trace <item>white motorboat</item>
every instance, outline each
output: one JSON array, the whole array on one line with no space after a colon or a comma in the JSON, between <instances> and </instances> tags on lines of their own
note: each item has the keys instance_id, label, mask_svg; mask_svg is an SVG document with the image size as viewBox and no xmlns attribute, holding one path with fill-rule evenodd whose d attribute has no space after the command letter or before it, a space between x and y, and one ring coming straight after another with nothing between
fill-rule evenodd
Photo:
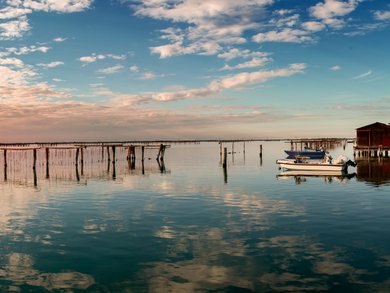
<instances>
[{"instance_id":1,"label":"white motorboat","mask_svg":"<svg viewBox=\"0 0 390 293\"><path fill-rule=\"evenodd\" d=\"M295 159L280 159L275 162L282 168L289 170L295 170L316 171L329 171L346 172L349 165L350 166L354 166L357 164L344 156L341 156L334 161L331 156L325 155L324 160L312 160L308 157L300 156L296 156Z\"/></svg>"}]
</instances>

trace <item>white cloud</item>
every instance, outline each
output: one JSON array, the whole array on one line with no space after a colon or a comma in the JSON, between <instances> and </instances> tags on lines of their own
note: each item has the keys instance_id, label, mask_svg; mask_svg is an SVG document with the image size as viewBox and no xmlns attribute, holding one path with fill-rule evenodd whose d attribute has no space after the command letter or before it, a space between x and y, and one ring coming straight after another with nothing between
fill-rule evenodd
<instances>
[{"instance_id":1,"label":"white cloud","mask_svg":"<svg viewBox=\"0 0 390 293\"><path fill-rule=\"evenodd\" d=\"M260 33L252 37L252 40L259 43L266 42L285 42L300 43L313 41L313 39L307 31L295 29L287 28L284 29L280 31L271 31L264 33Z\"/></svg>"},{"instance_id":2,"label":"white cloud","mask_svg":"<svg viewBox=\"0 0 390 293\"><path fill-rule=\"evenodd\" d=\"M356 76L352 78L354 80L361 79L366 77L372 75L372 73L373 73L371 69L370 70L366 72Z\"/></svg>"},{"instance_id":3,"label":"white cloud","mask_svg":"<svg viewBox=\"0 0 390 293\"><path fill-rule=\"evenodd\" d=\"M182 29L174 28L168 28L162 31L162 38L170 43L150 48L151 52L155 54L159 54L161 58L165 58L178 55L193 54L217 54L222 50L224 45L241 44L247 41L242 36L244 32L250 29L255 29L260 27L259 19L264 15L265 8L274 2L274 0L210 0L206 1L196 0L192 0L174 1L170 0L148 1L138 1L138 5L133 6L137 15L147 16L156 19L162 19L171 21L184 23L188 26Z\"/></svg>"},{"instance_id":4,"label":"white cloud","mask_svg":"<svg viewBox=\"0 0 390 293\"><path fill-rule=\"evenodd\" d=\"M45 46L39 46L31 45L33 46L17 48L14 47L6 48L6 51L7 55L13 54L18 55L24 55L36 52L45 53L46 53L52 48Z\"/></svg>"},{"instance_id":5,"label":"white cloud","mask_svg":"<svg viewBox=\"0 0 390 293\"><path fill-rule=\"evenodd\" d=\"M317 32L323 30L325 28L325 24L321 23L322 22L312 21L309 21L302 23L302 27L306 30L308 31Z\"/></svg>"},{"instance_id":6,"label":"white cloud","mask_svg":"<svg viewBox=\"0 0 390 293\"><path fill-rule=\"evenodd\" d=\"M95 53L89 56L80 57L78 60L84 63L92 63L97 61L98 60L103 60L107 58L109 58L115 60L124 60L126 59L126 55L105 54L95 54Z\"/></svg>"},{"instance_id":7,"label":"white cloud","mask_svg":"<svg viewBox=\"0 0 390 293\"><path fill-rule=\"evenodd\" d=\"M129 68L131 72L135 73L139 72L139 70L138 66L134 65Z\"/></svg>"},{"instance_id":8,"label":"white cloud","mask_svg":"<svg viewBox=\"0 0 390 293\"><path fill-rule=\"evenodd\" d=\"M119 65L117 65L110 67L98 70L97 72L99 73L106 74L113 74L118 72L125 67L122 67L124 66L117 64Z\"/></svg>"},{"instance_id":9,"label":"white cloud","mask_svg":"<svg viewBox=\"0 0 390 293\"><path fill-rule=\"evenodd\" d=\"M140 78L143 79L154 79L156 76L157 75L151 72L146 72L142 74Z\"/></svg>"},{"instance_id":10,"label":"white cloud","mask_svg":"<svg viewBox=\"0 0 390 293\"><path fill-rule=\"evenodd\" d=\"M269 62L273 60L270 58L262 57L264 58L253 58L252 60L233 66L226 65L220 70L232 70L239 69L254 68L266 66L265 65Z\"/></svg>"},{"instance_id":11,"label":"white cloud","mask_svg":"<svg viewBox=\"0 0 390 293\"><path fill-rule=\"evenodd\" d=\"M23 33L29 30L30 26L27 18L25 17L19 17L18 19L2 23L0 23L0 40L8 40L12 39L19 38L23 35Z\"/></svg>"},{"instance_id":12,"label":"white cloud","mask_svg":"<svg viewBox=\"0 0 390 293\"><path fill-rule=\"evenodd\" d=\"M384 21L385 20L390 20L390 11L375 11L374 13L374 17L378 20Z\"/></svg>"},{"instance_id":13,"label":"white cloud","mask_svg":"<svg viewBox=\"0 0 390 293\"><path fill-rule=\"evenodd\" d=\"M24 33L30 30L29 22L27 17L35 11L39 11L63 13L68 13L79 12L89 8L93 0L16 0L3 0L7 6L0 9L0 20L7 20L6 22L0 23L0 40L9 40L22 37Z\"/></svg>"},{"instance_id":14,"label":"white cloud","mask_svg":"<svg viewBox=\"0 0 390 293\"><path fill-rule=\"evenodd\" d=\"M52 40L55 42L63 42L67 40L67 38L59 37L55 38Z\"/></svg>"},{"instance_id":15,"label":"white cloud","mask_svg":"<svg viewBox=\"0 0 390 293\"><path fill-rule=\"evenodd\" d=\"M231 60L239 57L242 58L248 58L255 57L259 58L268 56L271 54L267 52L253 51L251 51L247 49L243 50L236 48L232 48L228 50L217 55L218 58L221 58L227 60Z\"/></svg>"},{"instance_id":16,"label":"white cloud","mask_svg":"<svg viewBox=\"0 0 390 293\"><path fill-rule=\"evenodd\" d=\"M37 76L37 73L28 68L18 69L19 70L14 70L6 66L1 66L0 64L0 85L16 85L16 86L20 85L24 85L28 83L28 80L32 78Z\"/></svg>"},{"instance_id":17,"label":"white cloud","mask_svg":"<svg viewBox=\"0 0 390 293\"><path fill-rule=\"evenodd\" d=\"M56 61L48 63L45 64L41 63L37 64L37 66L45 68L52 68L57 67L64 64L64 62L59 61Z\"/></svg>"},{"instance_id":18,"label":"white cloud","mask_svg":"<svg viewBox=\"0 0 390 293\"><path fill-rule=\"evenodd\" d=\"M344 25L344 21L336 18L341 17L349 14L355 10L359 3L359 0L350 0L346 1L332 0L326 0L323 2L318 3L309 9L310 14L314 17L321 20L328 25L335 28L339 28Z\"/></svg>"},{"instance_id":19,"label":"white cloud","mask_svg":"<svg viewBox=\"0 0 390 293\"><path fill-rule=\"evenodd\" d=\"M338 65L336 65L332 67L329 69L332 71L337 71L341 70L341 67Z\"/></svg>"},{"instance_id":20,"label":"white cloud","mask_svg":"<svg viewBox=\"0 0 390 293\"><path fill-rule=\"evenodd\" d=\"M220 93L221 91L258 83L263 83L271 79L279 77L286 77L303 72L306 67L305 64L292 64L287 68L265 71L245 72L212 81L207 87L195 89L181 90L173 92L169 92L157 93L152 95L153 99L157 101L173 101L187 99L204 98Z\"/></svg>"},{"instance_id":21,"label":"white cloud","mask_svg":"<svg viewBox=\"0 0 390 293\"><path fill-rule=\"evenodd\" d=\"M55 12L68 13L79 12L89 8L92 3L92 0L60 0L62 1L54 0L26 0L22 1L6 1L10 6L30 9L36 11Z\"/></svg>"},{"instance_id":22,"label":"white cloud","mask_svg":"<svg viewBox=\"0 0 390 293\"><path fill-rule=\"evenodd\" d=\"M32 10L30 9L20 8L9 6L2 9L0 9L0 19L7 19L18 18L26 15L32 12Z\"/></svg>"},{"instance_id":23,"label":"white cloud","mask_svg":"<svg viewBox=\"0 0 390 293\"><path fill-rule=\"evenodd\" d=\"M53 78L52 80L55 82L62 82L63 80L59 78Z\"/></svg>"},{"instance_id":24,"label":"white cloud","mask_svg":"<svg viewBox=\"0 0 390 293\"><path fill-rule=\"evenodd\" d=\"M9 65L21 68L22 67L24 67L24 62L22 60L15 58L3 58L5 59L0 58L0 65Z\"/></svg>"}]
</instances>

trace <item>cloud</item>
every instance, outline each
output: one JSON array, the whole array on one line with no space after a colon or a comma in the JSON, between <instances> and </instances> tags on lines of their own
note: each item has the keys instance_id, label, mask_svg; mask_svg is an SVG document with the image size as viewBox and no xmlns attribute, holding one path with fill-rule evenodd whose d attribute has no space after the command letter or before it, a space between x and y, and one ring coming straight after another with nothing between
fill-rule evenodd
<instances>
[{"instance_id":1,"label":"cloud","mask_svg":"<svg viewBox=\"0 0 390 293\"><path fill-rule=\"evenodd\" d=\"M290 67L274 70L251 72L245 72L212 81L207 87L203 88L183 90L174 92L167 92L152 94L152 99L159 101L173 101L187 99L205 98L219 93L226 89L230 89L258 83L263 83L271 79L279 77L287 77L298 73L302 73L306 67L305 64L293 64L289 66Z\"/></svg>"},{"instance_id":2,"label":"cloud","mask_svg":"<svg viewBox=\"0 0 390 293\"><path fill-rule=\"evenodd\" d=\"M24 85L28 83L28 80L32 78L37 76L37 73L32 70L28 68L18 69L19 70L14 70L8 67L0 65L0 85Z\"/></svg>"},{"instance_id":3,"label":"cloud","mask_svg":"<svg viewBox=\"0 0 390 293\"><path fill-rule=\"evenodd\" d=\"M332 67L329 69L332 71L337 71L341 70L341 67L338 65L336 65Z\"/></svg>"},{"instance_id":4,"label":"cloud","mask_svg":"<svg viewBox=\"0 0 390 293\"><path fill-rule=\"evenodd\" d=\"M287 28L282 29L284 30L278 31L270 31L266 33L260 33L252 37L253 41L258 43L267 42L285 42L300 43L313 41L313 39L307 31L303 30Z\"/></svg>"},{"instance_id":5,"label":"cloud","mask_svg":"<svg viewBox=\"0 0 390 293\"><path fill-rule=\"evenodd\" d=\"M347 15L354 11L358 5L360 1L358 0L338 1L340 0L326 0L323 2L318 3L309 9L310 15L322 21L328 25L335 28L339 28L344 25L344 21L336 18Z\"/></svg>"},{"instance_id":6,"label":"cloud","mask_svg":"<svg viewBox=\"0 0 390 293\"><path fill-rule=\"evenodd\" d=\"M67 38L59 37L56 38L52 40L55 42L63 42L67 40Z\"/></svg>"},{"instance_id":7,"label":"cloud","mask_svg":"<svg viewBox=\"0 0 390 293\"><path fill-rule=\"evenodd\" d=\"M354 80L355 80L364 78L371 75L373 73L371 69L370 70L366 72L356 76L351 79Z\"/></svg>"},{"instance_id":8,"label":"cloud","mask_svg":"<svg viewBox=\"0 0 390 293\"><path fill-rule=\"evenodd\" d=\"M78 60L84 63L92 63L97 61L98 60L103 60L109 58L115 60L124 60L126 59L126 55L107 54L95 54L95 53L89 56L86 56L78 58Z\"/></svg>"},{"instance_id":9,"label":"cloud","mask_svg":"<svg viewBox=\"0 0 390 293\"><path fill-rule=\"evenodd\" d=\"M23 33L29 30L30 26L27 18L25 17L19 17L18 19L10 21L4 23L0 23L0 40L8 40L12 39L19 38L23 35Z\"/></svg>"},{"instance_id":10,"label":"cloud","mask_svg":"<svg viewBox=\"0 0 390 293\"><path fill-rule=\"evenodd\" d=\"M59 1L51 0L8 0L4 1L6 6L0 10L0 20L7 20L4 22L0 23L0 40L10 40L19 38L23 36L23 34L31 29L28 19L28 15L32 14L33 12L40 11L48 12L67 13L79 12L89 8L93 0L63 0Z\"/></svg>"},{"instance_id":11,"label":"cloud","mask_svg":"<svg viewBox=\"0 0 390 293\"><path fill-rule=\"evenodd\" d=\"M5 49L5 52L3 52L3 55L8 55L6 56L13 54L18 56L20 55L24 55L37 52L43 53L47 53L51 48L52 47L42 46L37 46L33 45L28 47L26 46L20 48L12 47L10 47Z\"/></svg>"},{"instance_id":12,"label":"cloud","mask_svg":"<svg viewBox=\"0 0 390 293\"><path fill-rule=\"evenodd\" d=\"M0 65L9 65L21 68L22 67L24 67L24 62L22 60L15 58L3 58L5 59L0 58Z\"/></svg>"},{"instance_id":13,"label":"cloud","mask_svg":"<svg viewBox=\"0 0 390 293\"><path fill-rule=\"evenodd\" d=\"M220 52L225 44L241 44L247 41L242 35L246 31L260 27L259 19L265 14L265 7L273 3L275 0L228 0L224 1L214 0L205 1L193 0L176 1L164 0L159 1L137 1L137 4L132 6L135 10L135 15L150 17L154 19L165 20L188 25L180 29L176 27L171 27L161 31L162 34L161 39L170 43L150 48L151 52L155 54L159 54L161 58L167 58L173 56L189 54L216 54Z\"/></svg>"},{"instance_id":14,"label":"cloud","mask_svg":"<svg viewBox=\"0 0 390 293\"><path fill-rule=\"evenodd\" d=\"M266 66L265 65L269 62L273 60L270 58L263 57L261 58L254 58L251 60L237 65L233 66L226 65L222 68L219 70L232 70L239 69L254 68Z\"/></svg>"},{"instance_id":15,"label":"cloud","mask_svg":"<svg viewBox=\"0 0 390 293\"><path fill-rule=\"evenodd\" d=\"M306 30L308 31L317 32L322 30L326 27L323 23L315 21L309 21L302 23L302 27Z\"/></svg>"},{"instance_id":16,"label":"cloud","mask_svg":"<svg viewBox=\"0 0 390 293\"><path fill-rule=\"evenodd\" d=\"M388 20L390 20L390 11L375 11L374 14L375 19L383 21Z\"/></svg>"},{"instance_id":17,"label":"cloud","mask_svg":"<svg viewBox=\"0 0 390 293\"><path fill-rule=\"evenodd\" d=\"M123 70L124 66L117 64L119 65L117 65L110 67L102 69L100 69L97 71L98 73L107 74L113 74L119 72L122 68Z\"/></svg>"},{"instance_id":18,"label":"cloud","mask_svg":"<svg viewBox=\"0 0 390 293\"><path fill-rule=\"evenodd\" d=\"M52 68L57 67L64 64L64 62L59 61L56 61L48 63L45 64L41 63L37 64L37 66L45 68Z\"/></svg>"},{"instance_id":19,"label":"cloud","mask_svg":"<svg viewBox=\"0 0 390 293\"><path fill-rule=\"evenodd\" d=\"M134 65L130 67L129 70L134 73L140 72L139 71L139 70L138 66Z\"/></svg>"},{"instance_id":20,"label":"cloud","mask_svg":"<svg viewBox=\"0 0 390 293\"><path fill-rule=\"evenodd\" d=\"M157 75L151 72L145 72L144 74L143 72L140 78L141 79L154 79L156 76Z\"/></svg>"},{"instance_id":21,"label":"cloud","mask_svg":"<svg viewBox=\"0 0 390 293\"><path fill-rule=\"evenodd\" d=\"M18 18L26 15L32 12L32 10L31 9L12 7L13 6L9 6L2 9L0 9L0 19L9 19Z\"/></svg>"},{"instance_id":22,"label":"cloud","mask_svg":"<svg viewBox=\"0 0 390 293\"><path fill-rule=\"evenodd\" d=\"M19 1L10 1L6 1L10 8L19 9L30 9L34 11L54 12L67 13L80 12L90 7L92 0L63 0L59 1L51 0L37 0L31 1L32 0Z\"/></svg>"},{"instance_id":23,"label":"cloud","mask_svg":"<svg viewBox=\"0 0 390 293\"><path fill-rule=\"evenodd\" d=\"M239 57L242 58L250 58L255 57L259 58L264 57L271 55L271 54L267 52L251 51L247 49L244 50L236 48L232 48L228 50L217 55L218 58L221 58L227 60L231 60Z\"/></svg>"}]
</instances>

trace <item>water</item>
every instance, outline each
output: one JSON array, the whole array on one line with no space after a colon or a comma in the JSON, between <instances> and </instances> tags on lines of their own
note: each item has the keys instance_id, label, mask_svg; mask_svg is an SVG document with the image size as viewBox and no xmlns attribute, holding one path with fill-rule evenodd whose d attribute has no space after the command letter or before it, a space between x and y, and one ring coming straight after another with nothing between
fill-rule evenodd
<instances>
[{"instance_id":1,"label":"water","mask_svg":"<svg viewBox=\"0 0 390 293\"><path fill-rule=\"evenodd\" d=\"M282 176L274 160L283 157L283 149L290 146L283 142L263 142L263 159L259 157L259 143L246 143L245 155L242 144L236 144L234 158L230 153L226 174L221 166L218 144L174 145L166 151L165 166L158 166L152 150L147 153L143 171L138 160L135 170L129 169L124 151L118 151L114 172L112 164L100 159L100 154L86 152L84 169L76 172L72 158L62 159L67 151L51 153L53 159L48 178L44 164L38 164L35 177L31 169L31 155L19 153L8 153L9 164L6 179L0 183L0 292L7 292L303 292L390 292L390 164L388 160L361 161L356 168L349 168L350 176ZM344 151L341 146L331 151L332 155L345 154L352 159L352 147L349 143Z\"/></svg>"}]
</instances>

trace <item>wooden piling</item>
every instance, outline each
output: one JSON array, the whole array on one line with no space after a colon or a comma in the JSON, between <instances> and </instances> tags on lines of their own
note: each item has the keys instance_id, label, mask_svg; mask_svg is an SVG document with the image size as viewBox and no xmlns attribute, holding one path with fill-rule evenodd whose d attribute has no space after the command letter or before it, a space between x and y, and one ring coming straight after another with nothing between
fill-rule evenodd
<instances>
[{"instance_id":1,"label":"wooden piling","mask_svg":"<svg viewBox=\"0 0 390 293\"><path fill-rule=\"evenodd\" d=\"M141 148L141 160L143 163L144 159L145 148L143 145Z\"/></svg>"},{"instance_id":2,"label":"wooden piling","mask_svg":"<svg viewBox=\"0 0 390 293\"><path fill-rule=\"evenodd\" d=\"M49 176L49 148L45 148L46 158L46 177L48 180Z\"/></svg>"},{"instance_id":3,"label":"wooden piling","mask_svg":"<svg viewBox=\"0 0 390 293\"><path fill-rule=\"evenodd\" d=\"M261 159L262 157L263 151L263 147L261 144L259 147L259 155Z\"/></svg>"},{"instance_id":4,"label":"wooden piling","mask_svg":"<svg viewBox=\"0 0 390 293\"><path fill-rule=\"evenodd\" d=\"M7 168L7 151L8 150L4 149L4 167Z\"/></svg>"},{"instance_id":5,"label":"wooden piling","mask_svg":"<svg viewBox=\"0 0 390 293\"><path fill-rule=\"evenodd\" d=\"M37 154L37 150L35 149L33 149L33 167L34 171L36 168Z\"/></svg>"},{"instance_id":6,"label":"wooden piling","mask_svg":"<svg viewBox=\"0 0 390 293\"><path fill-rule=\"evenodd\" d=\"M116 158L116 146L112 146L113 160L113 164L115 164Z\"/></svg>"},{"instance_id":7,"label":"wooden piling","mask_svg":"<svg viewBox=\"0 0 390 293\"><path fill-rule=\"evenodd\" d=\"M77 147L76 152L75 165L78 166L79 156L80 149L78 148Z\"/></svg>"},{"instance_id":8,"label":"wooden piling","mask_svg":"<svg viewBox=\"0 0 390 293\"><path fill-rule=\"evenodd\" d=\"M225 146L224 150L223 159L223 168L227 168L227 149Z\"/></svg>"}]
</instances>

